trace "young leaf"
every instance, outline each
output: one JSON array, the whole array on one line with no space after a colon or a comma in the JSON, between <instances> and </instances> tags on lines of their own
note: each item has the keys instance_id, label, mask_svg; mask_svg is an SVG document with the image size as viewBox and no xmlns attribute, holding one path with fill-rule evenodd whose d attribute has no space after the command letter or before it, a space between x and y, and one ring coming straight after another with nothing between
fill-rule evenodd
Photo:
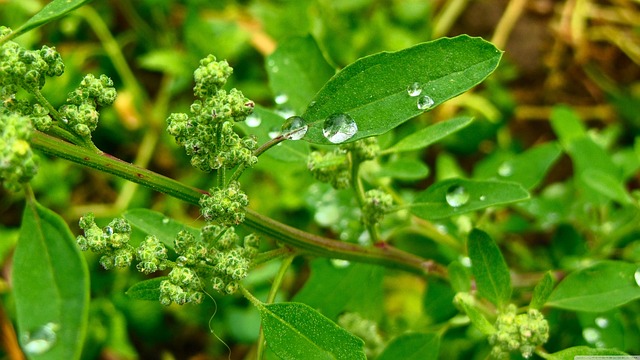
<instances>
[{"instance_id":1,"label":"young leaf","mask_svg":"<svg viewBox=\"0 0 640 360\"><path fill-rule=\"evenodd\" d=\"M363 341L343 329L307 305L300 303L277 303L258 306L261 316L265 339L270 349L282 359L287 360L310 359L365 359Z\"/></svg>"},{"instance_id":2,"label":"young leaf","mask_svg":"<svg viewBox=\"0 0 640 360\"><path fill-rule=\"evenodd\" d=\"M575 311L598 312L604 312L622 305L633 300L640 298L640 271L637 265L625 262L608 260L600 262L589 267L575 271L562 280L551 294L546 305Z\"/></svg>"},{"instance_id":3,"label":"young leaf","mask_svg":"<svg viewBox=\"0 0 640 360\"><path fill-rule=\"evenodd\" d=\"M471 288L470 273L468 268L458 261L452 261L448 266L448 271L450 283L453 289L457 292L469 292Z\"/></svg>"},{"instance_id":4,"label":"young leaf","mask_svg":"<svg viewBox=\"0 0 640 360\"><path fill-rule=\"evenodd\" d=\"M429 173L429 168L424 163L424 162L417 159L402 159L395 159L388 163L382 164L381 163L379 171L375 172L374 175L379 178L384 177L389 177L402 180L409 181L422 179L427 177Z\"/></svg>"},{"instance_id":5,"label":"young leaf","mask_svg":"<svg viewBox=\"0 0 640 360\"><path fill-rule=\"evenodd\" d=\"M412 134L402 139L390 148L383 151L383 153L388 153L409 151L421 149L426 147L455 132L462 129L467 126L472 122L473 118L466 116L461 116L431 125Z\"/></svg>"},{"instance_id":6,"label":"young leaf","mask_svg":"<svg viewBox=\"0 0 640 360\"><path fill-rule=\"evenodd\" d=\"M603 195L608 198L613 200L623 205L627 205L632 203L632 199L622 182L610 174L597 169L586 169L580 176L585 185L586 185L591 189Z\"/></svg>"},{"instance_id":7,"label":"young leaf","mask_svg":"<svg viewBox=\"0 0 640 360\"><path fill-rule=\"evenodd\" d=\"M22 347L29 358L48 359L79 359L87 326L89 299L89 273L84 259L66 223L55 213L34 202L28 202L23 214L20 238L14 254L12 280L14 291L17 321Z\"/></svg>"},{"instance_id":8,"label":"young leaf","mask_svg":"<svg viewBox=\"0 0 640 360\"><path fill-rule=\"evenodd\" d=\"M436 183L424 191L418 194L411 206L412 212L419 217L430 220L439 219L461 214L493 206L515 202L529 198L529 194L520 184L509 182L487 180L483 181L462 179L448 179Z\"/></svg>"},{"instance_id":9,"label":"young leaf","mask_svg":"<svg viewBox=\"0 0 640 360\"><path fill-rule=\"evenodd\" d=\"M431 333L408 333L395 338L387 346L377 359L378 360L395 360L399 359L408 360L434 360L438 358L440 343L440 338L437 334Z\"/></svg>"},{"instance_id":10,"label":"young leaf","mask_svg":"<svg viewBox=\"0 0 640 360\"><path fill-rule=\"evenodd\" d=\"M553 290L554 284L554 280L551 272L547 272L536 286L534 289L533 295L529 307L535 309L541 309L544 305L551 294Z\"/></svg>"},{"instance_id":11,"label":"young leaf","mask_svg":"<svg viewBox=\"0 0 640 360\"><path fill-rule=\"evenodd\" d=\"M471 269L475 278L479 295L489 300L500 308L506 305L510 299L512 290L511 286L509 270L505 261L497 245L489 235L478 229L473 229L469 235L468 240L468 251L472 265Z\"/></svg>"},{"instance_id":12,"label":"young leaf","mask_svg":"<svg viewBox=\"0 0 640 360\"><path fill-rule=\"evenodd\" d=\"M559 139L564 148L570 143L575 140L586 136L586 129L577 113L570 107L564 105L560 105L553 108L550 118L550 122L555 134Z\"/></svg>"},{"instance_id":13,"label":"young leaf","mask_svg":"<svg viewBox=\"0 0 640 360\"><path fill-rule=\"evenodd\" d=\"M25 23L2 40L8 40L16 37L28 31L43 25L52 21L75 9L92 1L93 0L53 0L32 17Z\"/></svg>"},{"instance_id":14,"label":"young leaf","mask_svg":"<svg viewBox=\"0 0 640 360\"><path fill-rule=\"evenodd\" d=\"M199 229L191 228L158 212L146 209L132 209L127 211L123 214L124 218L132 224L135 227L148 234L156 236L168 249L173 249L176 235L182 230L187 230L199 238Z\"/></svg>"},{"instance_id":15,"label":"young leaf","mask_svg":"<svg viewBox=\"0 0 640 360\"><path fill-rule=\"evenodd\" d=\"M158 301L160 298L160 283L164 280L168 279L168 277L159 277L138 282L132 286L126 291L126 295L132 299L141 300Z\"/></svg>"},{"instance_id":16,"label":"young leaf","mask_svg":"<svg viewBox=\"0 0 640 360\"><path fill-rule=\"evenodd\" d=\"M555 353L549 354L545 357L548 360L559 360L576 359L576 356L584 356L585 360L596 357L601 358L607 358L607 355L615 355L615 360L634 360L636 358L616 349L594 348L583 346L574 346Z\"/></svg>"},{"instance_id":17,"label":"young leaf","mask_svg":"<svg viewBox=\"0 0 640 360\"><path fill-rule=\"evenodd\" d=\"M455 303L459 305L469 318L472 324L477 327L480 332L488 336L496 332L496 330L493 326L480 311L475 304L475 300L470 294L461 292L457 294L454 299Z\"/></svg>"},{"instance_id":18,"label":"young leaf","mask_svg":"<svg viewBox=\"0 0 640 360\"><path fill-rule=\"evenodd\" d=\"M429 316L431 320L437 323L445 321L454 316L458 311L452 303L456 293L450 284L443 280L435 278L429 280L423 301L423 306L425 314Z\"/></svg>"},{"instance_id":19,"label":"young leaf","mask_svg":"<svg viewBox=\"0 0 640 360\"><path fill-rule=\"evenodd\" d=\"M362 58L344 68L326 83L302 116L311 125L305 139L310 142L321 144L331 144L323 135L323 123L331 114L348 114L357 124L357 132L347 141L352 141L370 136L382 134L421 113L437 105L468 90L479 83L495 70L503 53L493 45L479 38L473 38L465 35L452 38L444 38L421 44L395 52L383 52ZM419 96L409 96L407 89L416 82L422 90ZM418 101L425 101L427 106L418 107Z\"/></svg>"},{"instance_id":20,"label":"young leaf","mask_svg":"<svg viewBox=\"0 0 640 360\"><path fill-rule=\"evenodd\" d=\"M309 35L305 37L291 37L280 43L277 49L267 57L267 64L266 68L269 79L269 84L275 96L285 96L287 100L282 106L291 109L299 115L304 110L318 91L335 73L335 69L327 62L313 37Z\"/></svg>"}]
</instances>

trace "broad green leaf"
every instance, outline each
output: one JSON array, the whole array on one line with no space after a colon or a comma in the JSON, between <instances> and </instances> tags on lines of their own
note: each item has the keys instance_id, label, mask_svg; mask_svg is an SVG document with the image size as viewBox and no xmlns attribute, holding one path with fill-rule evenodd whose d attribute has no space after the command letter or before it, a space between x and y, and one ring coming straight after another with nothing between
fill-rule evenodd
<instances>
[{"instance_id":1,"label":"broad green leaf","mask_svg":"<svg viewBox=\"0 0 640 360\"><path fill-rule=\"evenodd\" d=\"M283 117L274 112L259 106L256 106L252 115L245 122L238 124L246 134L256 135L259 144L263 144L271 140L276 136L280 135L282 125L285 120ZM263 154L284 162L297 162L306 163L310 151L309 144L304 141L285 140L277 145L270 148Z\"/></svg>"},{"instance_id":2,"label":"broad green leaf","mask_svg":"<svg viewBox=\"0 0 640 360\"><path fill-rule=\"evenodd\" d=\"M311 265L311 274L302 290L294 297L294 301L304 303L319 311L330 319L337 319L339 314L346 311L358 313L365 317L372 319L379 319L382 312L381 305L383 301L383 282L384 269L378 266L356 263L352 263L343 268L336 267L325 259L316 259Z\"/></svg>"},{"instance_id":3,"label":"broad green leaf","mask_svg":"<svg viewBox=\"0 0 640 360\"><path fill-rule=\"evenodd\" d=\"M316 96L302 116L310 125L306 140L313 143L331 144L323 135L322 127L326 118L333 114L347 114L355 121L358 131L347 141L354 141L365 137L382 134L429 109L468 90L479 83L495 70L503 53L493 45L479 38L473 38L465 35L452 38L444 38L421 44L395 52L383 52L362 58L346 67L329 80ZM409 95L407 88L417 82L422 88L421 95L413 97ZM426 96L433 102L428 108L420 109L416 103Z\"/></svg>"},{"instance_id":4,"label":"broad green leaf","mask_svg":"<svg viewBox=\"0 0 640 360\"><path fill-rule=\"evenodd\" d=\"M545 304L552 292L554 287L554 279L551 272L547 272L540 281L535 287L533 293L532 299L530 303L529 307L535 309L541 309Z\"/></svg>"},{"instance_id":5,"label":"broad green leaf","mask_svg":"<svg viewBox=\"0 0 640 360\"><path fill-rule=\"evenodd\" d=\"M530 194L519 184L510 182L487 180L482 181L478 180L456 179L439 181L417 195L411 206L412 212L419 217L430 220L444 218L486 208L492 206L505 204L528 199Z\"/></svg>"},{"instance_id":6,"label":"broad green leaf","mask_svg":"<svg viewBox=\"0 0 640 360\"><path fill-rule=\"evenodd\" d=\"M599 356L614 355L616 360L633 360L636 358L616 349L593 348L585 346L576 346L574 347L568 348L555 353L549 354L545 356L545 359L550 360L572 360L576 359L576 356ZM588 360L588 358L584 358L584 360Z\"/></svg>"},{"instance_id":7,"label":"broad green leaf","mask_svg":"<svg viewBox=\"0 0 640 360\"><path fill-rule=\"evenodd\" d=\"M405 360L425 360L438 359L440 344L440 338L437 334L431 333L408 333L395 338L387 346L377 359L378 360L396 360L400 359Z\"/></svg>"},{"instance_id":8,"label":"broad green leaf","mask_svg":"<svg viewBox=\"0 0 640 360\"><path fill-rule=\"evenodd\" d=\"M87 327L89 299L89 273L84 259L66 223L55 213L34 202L28 202L23 214L21 233L14 255L12 277L16 307L17 324L22 348L30 359L79 359Z\"/></svg>"},{"instance_id":9,"label":"broad green leaf","mask_svg":"<svg viewBox=\"0 0 640 360\"><path fill-rule=\"evenodd\" d=\"M199 237L199 230L194 228L189 227L158 212L146 209L133 209L126 211L122 216L135 227L148 234L156 236L168 249L173 249L175 237L180 231L185 230L191 232L194 236Z\"/></svg>"},{"instance_id":10,"label":"broad green leaf","mask_svg":"<svg viewBox=\"0 0 640 360\"><path fill-rule=\"evenodd\" d=\"M640 298L640 270L636 264L619 261L603 261L589 267L572 272L560 282L550 296L546 304L548 306L576 311L595 312L604 312L615 308L636 299Z\"/></svg>"},{"instance_id":11,"label":"broad green leaf","mask_svg":"<svg viewBox=\"0 0 640 360\"><path fill-rule=\"evenodd\" d=\"M390 148L383 151L383 153L388 153L409 151L421 149L426 147L455 132L462 129L467 126L472 122L473 118L466 116L462 116L437 123L420 130L402 139Z\"/></svg>"},{"instance_id":12,"label":"broad green leaf","mask_svg":"<svg viewBox=\"0 0 640 360\"><path fill-rule=\"evenodd\" d=\"M335 69L327 63L314 38L310 36L288 38L279 44L277 49L267 57L266 68L269 79L269 84L275 96L287 101L280 105L284 108L290 109L300 115L323 85L335 74Z\"/></svg>"},{"instance_id":13,"label":"broad green leaf","mask_svg":"<svg viewBox=\"0 0 640 360\"><path fill-rule=\"evenodd\" d=\"M485 317L478 308L475 303L475 299L468 293L461 292L457 293L454 299L455 303L464 311L469 318L472 324L483 334L488 336L496 332L496 330L492 324Z\"/></svg>"},{"instance_id":14,"label":"broad green leaf","mask_svg":"<svg viewBox=\"0 0 640 360\"><path fill-rule=\"evenodd\" d=\"M623 205L627 205L632 203L632 199L622 182L610 174L597 169L589 168L591 169L585 169L580 176L585 185L608 198L617 202Z\"/></svg>"},{"instance_id":15,"label":"broad green leaf","mask_svg":"<svg viewBox=\"0 0 640 360\"><path fill-rule=\"evenodd\" d=\"M491 237L486 233L478 229L473 229L469 235L467 246L472 265L471 269L476 281L476 284L479 295L489 300L500 308L504 307L510 299L512 290L511 286L509 269L497 245Z\"/></svg>"},{"instance_id":16,"label":"broad green leaf","mask_svg":"<svg viewBox=\"0 0 640 360\"><path fill-rule=\"evenodd\" d=\"M50 22L81 6L93 1L91 0L53 0L32 17L25 23L2 40L3 41L14 38L28 31Z\"/></svg>"},{"instance_id":17,"label":"broad green leaf","mask_svg":"<svg viewBox=\"0 0 640 360\"><path fill-rule=\"evenodd\" d=\"M456 314L457 310L453 304L453 300L456 293L452 288L452 286L445 281L437 278L433 278L428 281L427 289L424 296L423 306L425 314L429 316L433 322L437 323L448 320Z\"/></svg>"},{"instance_id":18,"label":"broad green leaf","mask_svg":"<svg viewBox=\"0 0 640 360\"><path fill-rule=\"evenodd\" d=\"M554 107L550 116L550 123L556 135L559 139L562 145L565 147L570 143L576 139L582 138L586 136L586 129L577 113L570 107L563 105L559 105Z\"/></svg>"},{"instance_id":19,"label":"broad green leaf","mask_svg":"<svg viewBox=\"0 0 640 360\"><path fill-rule=\"evenodd\" d=\"M160 298L160 283L164 280L168 279L168 277L164 276L141 281L137 283L132 286L126 291L126 295L132 299L141 300L158 301Z\"/></svg>"},{"instance_id":20,"label":"broad green leaf","mask_svg":"<svg viewBox=\"0 0 640 360\"><path fill-rule=\"evenodd\" d=\"M309 306L301 303L277 303L257 306L261 315L264 334L268 347L283 360L314 359L343 359L348 360L365 359L364 348L364 342L360 339L349 333Z\"/></svg>"},{"instance_id":21,"label":"broad green leaf","mask_svg":"<svg viewBox=\"0 0 640 360\"><path fill-rule=\"evenodd\" d=\"M429 173L429 169L423 162L416 159L404 159L396 159L388 163L381 164L380 168L375 174L376 177L390 177L396 179L408 181L423 179L427 177Z\"/></svg>"},{"instance_id":22,"label":"broad green leaf","mask_svg":"<svg viewBox=\"0 0 640 360\"><path fill-rule=\"evenodd\" d=\"M574 173L580 175L585 171L589 169L599 170L610 175L617 179L621 179L621 171L613 162L610 155L599 145L587 136L573 141L567 146L567 150L572 160L574 167Z\"/></svg>"}]
</instances>

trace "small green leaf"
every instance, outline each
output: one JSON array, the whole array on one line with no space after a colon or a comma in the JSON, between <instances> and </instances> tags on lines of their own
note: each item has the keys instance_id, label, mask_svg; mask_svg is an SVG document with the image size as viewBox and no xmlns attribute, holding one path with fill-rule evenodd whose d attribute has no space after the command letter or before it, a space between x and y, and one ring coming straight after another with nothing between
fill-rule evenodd
<instances>
[{"instance_id":1,"label":"small green leaf","mask_svg":"<svg viewBox=\"0 0 640 360\"><path fill-rule=\"evenodd\" d=\"M452 38L444 38L421 44L395 52L384 52L361 58L343 69L329 80L316 96L313 101L302 116L310 125L306 140L313 143L331 144L323 135L322 127L326 118L333 114L348 114L356 123L358 130L348 141L352 141L370 136L382 134L429 109L468 90L482 81L495 70L503 53L490 43L478 38L462 35ZM421 95L413 97L409 95L407 88L417 82L422 88ZM423 109L417 107L417 102L427 96L431 105Z\"/></svg>"},{"instance_id":2,"label":"small green leaf","mask_svg":"<svg viewBox=\"0 0 640 360\"><path fill-rule=\"evenodd\" d=\"M610 174L597 169L590 168L583 171L580 176L585 185L608 198L613 200L623 205L627 205L632 203L632 199L622 182Z\"/></svg>"},{"instance_id":3,"label":"small green leaf","mask_svg":"<svg viewBox=\"0 0 640 360\"><path fill-rule=\"evenodd\" d=\"M461 293L456 294L454 300L456 304L458 304L467 315L474 326L477 327L480 332L488 336L496 332L494 327L479 310L475 303L475 299L468 293Z\"/></svg>"},{"instance_id":4,"label":"small green leaf","mask_svg":"<svg viewBox=\"0 0 640 360\"><path fill-rule=\"evenodd\" d=\"M21 34L50 22L62 16L71 11L92 1L93 0L53 0L21 26L6 37L0 41L3 42L21 35Z\"/></svg>"},{"instance_id":5,"label":"small green leaf","mask_svg":"<svg viewBox=\"0 0 640 360\"><path fill-rule=\"evenodd\" d=\"M408 333L395 338L391 341L377 359L378 360L395 360L399 359L406 360L425 360L438 359L440 344L440 338L437 334L429 333Z\"/></svg>"},{"instance_id":6,"label":"small green leaf","mask_svg":"<svg viewBox=\"0 0 640 360\"><path fill-rule=\"evenodd\" d=\"M266 341L269 348L282 359L287 360L312 359L343 359L347 360L366 359L364 352L364 342L340 327L318 312L307 305L300 303L276 303L257 306L261 315L263 328Z\"/></svg>"},{"instance_id":7,"label":"small green leaf","mask_svg":"<svg viewBox=\"0 0 640 360\"><path fill-rule=\"evenodd\" d=\"M28 202L23 214L21 234L14 254L12 280L14 288L17 321L22 347L29 358L46 359L79 359L87 327L89 299L89 273L84 259L66 223L55 213L34 202ZM46 341L29 341L29 337L36 338L40 336Z\"/></svg>"},{"instance_id":8,"label":"small green leaf","mask_svg":"<svg viewBox=\"0 0 640 360\"><path fill-rule=\"evenodd\" d=\"M633 360L636 358L616 349L593 348L585 346L576 346L574 347L568 348L555 353L549 354L545 356L545 359L550 360L563 360L574 359L578 356L597 356L616 355L615 360Z\"/></svg>"},{"instance_id":9,"label":"small green leaf","mask_svg":"<svg viewBox=\"0 0 640 360\"><path fill-rule=\"evenodd\" d=\"M415 159L396 159L392 161L381 165L379 171L375 172L375 177L390 177L396 179L408 181L423 179L427 177L429 173L429 169L422 161Z\"/></svg>"},{"instance_id":10,"label":"small green leaf","mask_svg":"<svg viewBox=\"0 0 640 360\"><path fill-rule=\"evenodd\" d=\"M551 294L553 290L554 284L554 280L551 272L547 272L536 286L534 289L533 295L529 307L535 309L541 309L544 305Z\"/></svg>"},{"instance_id":11,"label":"small green leaf","mask_svg":"<svg viewBox=\"0 0 640 360\"><path fill-rule=\"evenodd\" d=\"M473 117L463 116L436 123L420 130L402 139L390 148L383 151L383 153L388 153L409 151L421 149L426 147L457 131L462 129L472 123Z\"/></svg>"},{"instance_id":12,"label":"small green leaf","mask_svg":"<svg viewBox=\"0 0 640 360\"><path fill-rule=\"evenodd\" d=\"M461 214L497 205L505 204L528 199L529 194L520 184L509 182L487 180L447 179L436 183L424 191L418 194L411 206L412 212L419 217L430 220L439 219Z\"/></svg>"},{"instance_id":13,"label":"small green leaf","mask_svg":"<svg viewBox=\"0 0 640 360\"><path fill-rule=\"evenodd\" d=\"M270 86L274 95L279 96L286 96L287 101L282 106L300 114L307 106L323 85L335 74L335 70L325 59L315 40L310 35L303 37L292 37L280 42L277 49L267 57L266 66Z\"/></svg>"},{"instance_id":14,"label":"small green leaf","mask_svg":"<svg viewBox=\"0 0 640 360\"><path fill-rule=\"evenodd\" d=\"M551 294L546 304L548 306L577 311L596 312L604 312L615 308L636 299L640 298L640 284L637 279L640 275L638 265L620 261L603 261L589 267L572 272L566 278L562 280Z\"/></svg>"},{"instance_id":15,"label":"small green leaf","mask_svg":"<svg viewBox=\"0 0 640 360\"><path fill-rule=\"evenodd\" d=\"M489 300L500 308L506 305L510 299L512 290L511 286L509 269L497 245L491 237L486 233L478 229L473 229L469 235L468 240L468 251L472 265L471 269L475 278L479 295Z\"/></svg>"},{"instance_id":16,"label":"small green leaf","mask_svg":"<svg viewBox=\"0 0 640 360\"><path fill-rule=\"evenodd\" d=\"M470 273L469 269L462 264L458 261L452 261L448 266L448 270L449 278L452 288L457 292L469 292L471 288Z\"/></svg>"},{"instance_id":17,"label":"small green leaf","mask_svg":"<svg viewBox=\"0 0 640 360\"><path fill-rule=\"evenodd\" d=\"M425 314L429 316L436 323L445 321L454 316L457 312L457 310L453 304L453 300L456 293L450 284L443 280L435 278L429 280L423 301L423 306Z\"/></svg>"},{"instance_id":18,"label":"small green leaf","mask_svg":"<svg viewBox=\"0 0 640 360\"><path fill-rule=\"evenodd\" d=\"M550 116L550 123L556 135L564 147L576 139L582 138L586 136L586 129L577 113L570 107L563 105L559 105L554 107Z\"/></svg>"},{"instance_id":19,"label":"small green leaf","mask_svg":"<svg viewBox=\"0 0 640 360\"><path fill-rule=\"evenodd\" d=\"M138 282L132 286L126 291L126 295L132 299L138 300L142 300L157 301L160 299L160 283L164 280L169 278L165 276L166 277L159 277Z\"/></svg>"},{"instance_id":20,"label":"small green leaf","mask_svg":"<svg viewBox=\"0 0 640 360\"><path fill-rule=\"evenodd\" d=\"M122 216L135 227L149 235L155 235L168 249L173 249L175 237L180 231L185 230L191 232L194 236L199 237L199 230L194 228L189 227L158 212L146 209L133 209L126 211Z\"/></svg>"}]
</instances>

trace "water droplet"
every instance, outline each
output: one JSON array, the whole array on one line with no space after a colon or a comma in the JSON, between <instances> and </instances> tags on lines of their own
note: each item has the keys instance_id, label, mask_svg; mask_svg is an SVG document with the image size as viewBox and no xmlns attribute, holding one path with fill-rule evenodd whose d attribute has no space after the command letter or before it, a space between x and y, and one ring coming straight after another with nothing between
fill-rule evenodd
<instances>
[{"instance_id":1,"label":"water droplet","mask_svg":"<svg viewBox=\"0 0 640 360\"><path fill-rule=\"evenodd\" d=\"M418 96L421 94L422 90L420 83L416 82L414 82L407 87L407 92L409 96L414 97Z\"/></svg>"},{"instance_id":2,"label":"water droplet","mask_svg":"<svg viewBox=\"0 0 640 360\"><path fill-rule=\"evenodd\" d=\"M314 100L315 101L311 101L308 106L308 108L311 108L315 106L316 105L316 101Z\"/></svg>"},{"instance_id":3,"label":"water droplet","mask_svg":"<svg viewBox=\"0 0 640 360\"><path fill-rule=\"evenodd\" d=\"M593 328L585 328L582 333L583 337L588 343L593 344L599 341L601 336L600 332L597 329Z\"/></svg>"},{"instance_id":4,"label":"water droplet","mask_svg":"<svg viewBox=\"0 0 640 360\"><path fill-rule=\"evenodd\" d=\"M281 131L284 137L291 140L299 140L303 138L308 130L308 126L303 118L299 116L291 116L283 123Z\"/></svg>"},{"instance_id":5,"label":"water droplet","mask_svg":"<svg viewBox=\"0 0 640 360\"><path fill-rule=\"evenodd\" d=\"M64 117L63 116L62 121L64 124L68 124L69 122L68 118Z\"/></svg>"},{"instance_id":6,"label":"water droplet","mask_svg":"<svg viewBox=\"0 0 640 360\"><path fill-rule=\"evenodd\" d=\"M254 114L249 115L245 120L245 124L250 127L253 128L257 127L261 124L261 120L260 116L254 113Z\"/></svg>"},{"instance_id":7,"label":"water droplet","mask_svg":"<svg viewBox=\"0 0 640 360\"><path fill-rule=\"evenodd\" d=\"M607 328L609 325L609 321L607 318L603 317L597 317L595 320L596 325L601 328Z\"/></svg>"},{"instance_id":8,"label":"water droplet","mask_svg":"<svg viewBox=\"0 0 640 360\"><path fill-rule=\"evenodd\" d=\"M113 234L113 228L110 226L108 226L104 228L104 233L108 236L114 235Z\"/></svg>"},{"instance_id":9,"label":"water droplet","mask_svg":"<svg viewBox=\"0 0 640 360\"><path fill-rule=\"evenodd\" d=\"M285 94L278 94L274 99L275 103L281 105L286 103L289 99L287 95Z\"/></svg>"},{"instance_id":10,"label":"water droplet","mask_svg":"<svg viewBox=\"0 0 640 360\"><path fill-rule=\"evenodd\" d=\"M323 134L331 143L338 144L343 142L354 136L358 130L357 125L353 118L347 114L341 113L330 115L324 122L323 127Z\"/></svg>"},{"instance_id":11,"label":"water droplet","mask_svg":"<svg viewBox=\"0 0 640 360\"><path fill-rule=\"evenodd\" d=\"M634 274L634 277L637 285L640 286L640 268L638 268Z\"/></svg>"},{"instance_id":12,"label":"water droplet","mask_svg":"<svg viewBox=\"0 0 640 360\"><path fill-rule=\"evenodd\" d=\"M486 196L485 195L481 195L479 198L480 201L485 201L486 200Z\"/></svg>"},{"instance_id":13,"label":"water droplet","mask_svg":"<svg viewBox=\"0 0 640 360\"><path fill-rule=\"evenodd\" d=\"M424 95L424 96L419 97L417 101L417 108L421 110L425 110L430 108L430 107L434 105L434 100L430 97L428 95Z\"/></svg>"},{"instance_id":14,"label":"water droplet","mask_svg":"<svg viewBox=\"0 0 640 360\"><path fill-rule=\"evenodd\" d=\"M166 217L164 219L163 217L162 223L164 224L168 224L170 221L170 219Z\"/></svg>"},{"instance_id":15,"label":"water droplet","mask_svg":"<svg viewBox=\"0 0 640 360\"><path fill-rule=\"evenodd\" d=\"M470 196L466 189L460 185L453 185L447 189L445 197L446 201L450 206L455 207L459 207L466 204L468 201Z\"/></svg>"},{"instance_id":16,"label":"water droplet","mask_svg":"<svg viewBox=\"0 0 640 360\"><path fill-rule=\"evenodd\" d=\"M336 268L345 268L349 266L350 266L350 262L346 260L338 259L331 259L330 261L332 265Z\"/></svg>"},{"instance_id":17,"label":"water droplet","mask_svg":"<svg viewBox=\"0 0 640 360\"><path fill-rule=\"evenodd\" d=\"M287 119L292 116L295 116L295 112L292 109L288 108L283 108L275 111L276 113L284 119Z\"/></svg>"},{"instance_id":18,"label":"water droplet","mask_svg":"<svg viewBox=\"0 0 640 360\"><path fill-rule=\"evenodd\" d=\"M274 127L268 133L269 138L272 139L276 138L277 137L281 134L279 129L278 129Z\"/></svg>"},{"instance_id":19,"label":"water droplet","mask_svg":"<svg viewBox=\"0 0 640 360\"><path fill-rule=\"evenodd\" d=\"M22 347L25 353L29 355L37 355L45 353L54 346L57 339L56 331L59 329L59 325L51 322L35 330L33 333L27 332L21 336Z\"/></svg>"},{"instance_id":20,"label":"water droplet","mask_svg":"<svg viewBox=\"0 0 640 360\"><path fill-rule=\"evenodd\" d=\"M460 257L460 262L463 266L467 268L471 268L472 264L472 262L470 258L468 257L462 257L461 259Z\"/></svg>"},{"instance_id":21,"label":"water droplet","mask_svg":"<svg viewBox=\"0 0 640 360\"><path fill-rule=\"evenodd\" d=\"M507 161L507 162L502 163L498 169L498 174L503 177L508 177L512 175L513 173L513 167L511 163L512 162Z\"/></svg>"}]
</instances>

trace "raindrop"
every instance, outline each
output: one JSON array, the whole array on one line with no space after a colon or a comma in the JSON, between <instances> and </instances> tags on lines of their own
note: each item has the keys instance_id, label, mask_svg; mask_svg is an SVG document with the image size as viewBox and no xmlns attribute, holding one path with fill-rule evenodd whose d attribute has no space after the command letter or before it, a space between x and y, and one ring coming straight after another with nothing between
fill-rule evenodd
<instances>
[{"instance_id":1,"label":"raindrop","mask_svg":"<svg viewBox=\"0 0 640 360\"><path fill-rule=\"evenodd\" d=\"M257 127L261 124L261 120L260 116L254 113L254 114L249 115L245 120L245 124L250 127L253 128Z\"/></svg>"},{"instance_id":2,"label":"raindrop","mask_svg":"<svg viewBox=\"0 0 640 360\"><path fill-rule=\"evenodd\" d=\"M283 123L281 131L283 135L286 139L295 140L299 140L303 138L308 130L308 126L303 118L299 116L291 116Z\"/></svg>"},{"instance_id":3,"label":"raindrop","mask_svg":"<svg viewBox=\"0 0 640 360\"><path fill-rule=\"evenodd\" d=\"M338 144L343 142L354 136L358 130L357 125L353 118L347 114L341 113L330 115L324 122L323 127L323 134L331 143Z\"/></svg>"},{"instance_id":4,"label":"raindrop","mask_svg":"<svg viewBox=\"0 0 640 360\"><path fill-rule=\"evenodd\" d=\"M422 90L420 83L416 82L414 82L407 87L407 92L409 96L414 97L418 96L421 94Z\"/></svg>"},{"instance_id":5,"label":"raindrop","mask_svg":"<svg viewBox=\"0 0 640 360\"><path fill-rule=\"evenodd\" d=\"M21 336L23 351L29 355L37 355L45 353L53 347L57 339L56 331L59 329L59 325L51 322L37 329L32 333L27 332Z\"/></svg>"},{"instance_id":6,"label":"raindrop","mask_svg":"<svg viewBox=\"0 0 640 360\"><path fill-rule=\"evenodd\" d=\"M596 325L601 328L607 328L609 325L609 321L607 318L603 317L597 317L595 320Z\"/></svg>"},{"instance_id":7,"label":"raindrop","mask_svg":"<svg viewBox=\"0 0 640 360\"><path fill-rule=\"evenodd\" d=\"M419 97L417 101L417 108L421 110L425 110L428 109L434 105L434 100L430 97L428 95L424 95L424 96Z\"/></svg>"},{"instance_id":8,"label":"raindrop","mask_svg":"<svg viewBox=\"0 0 640 360\"><path fill-rule=\"evenodd\" d=\"M512 175L513 173L513 167L511 163L512 162L504 162L499 166L498 171L497 169L499 175L503 177L508 177Z\"/></svg>"},{"instance_id":9,"label":"raindrop","mask_svg":"<svg viewBox=\"0 0 640 360\"><path fill-rule=\"evenodd\" d=\"M450 206L455 207L459 207L466 204L468 201L470 196L466 189L460 185L453 185L447 189L445 197L446 201Z\"/></svg>"},{"instance_id":10,"label":"raindrop","mask_svg":"<svg viewBox=\"0 0 640 360\"><path fill-rule=\"evenodd\" d=\"M104 233L108 236L114 235L113 234L113 228L110 226L108 226L104 228Z\"/></svg>"},{"instance_id":11,"label":"raindrop","mask_svg":"<svg viewBox=\"0 0 640 360\"><path fill-rule=\"evenodd\" d=\"M635 271L634 276L635 280L637 285L640 286L640 268L639 268Z\"/></svg>"},{"instance_id":12,"label":"raindrop","mask_svg":"<svg viewBox=\"0 0 640 360\"><path fill-rule=\"evenodd\" d=\"M593 328L585 328L582 333L583 337L588 343L593 344L594 344L600 340L601 335L599 331L597 329Z\"/></svg>"},{"instance_id":13,"label":"raindrop","mask_svg":"<svg viewBox=\"0 0 640 360\"><path fill-rule=\"evenodd\" d=\"M486 196L485 195L481 195L479 198L480 201L485 201L486 200Z\"/></svg>"},{"instance_id":14,"label":"raindrop","mask_svg":"<svg viewBox=\"0 0 640 360\"><path fill-rule=\"evenodd\" d=\"M168 224L170 222L169 218L165 217L164 219L163 217L162 223L164 224Z\"/></svg>"},{"instance_id":15,"label":"raindrop","mask_svg":"<svg viewBox=\"0 0 640 360\"><path fill-rule=\"evenodd\" d=\"M288 108L283 108L275 111L276 113L284 119L288 119L290 117L295 115L295 113L292 109Z\"/></svg>"},{"instance_id":16,"label":"raindrop","mask_svg":"<svg viewBox=\"0 0 640 360\"><path fill-rule=\"evenodd\" d=\"M459 259L461 264L465 267L467 268L471 268L472 264L471 259L468 257L463 257Z\"/></svg>"},{"instance_id":17,"label":"raindrop","mask_svg":"<svg viewBox=\"0 0 640 360\"><path fill-rule=\"evenodd\" d=\"M269 138L272 139L273 139L281 135L280 130L274 127L268 133Z\"/></svg>"},{"instance_id":18,"label":"raindrop","mask_svg":"<svg viewBox=\"0 0 640 360\"><path fill-rule=\"evenodd\" d=\"M350 264L350 262L346 260L338 259L331 259L330 261L332 265L336 268L340 268L339 269L348 267Z\"/></svg>"},{"instance_id":19,"label":"raindrop","mask_svg":"<svg viewBox=\"0 0 640 360\"><path fill-rule=\"evenodd\" d=\"M311 101L308 106L308 108L311 108L315 106L316 105L316 101L314 100L315 101Z\"/></svg>"},{"instance_id":20,"label":"raindrop","mask_svg":"<svg viewBox=\"0 0 640 360\"><path fill-rule=\"evenodd\" d=\"M287 95L285 94L278 94L274 99L275 103L281 105L286 103L289 99Z\"/></svg>"}]
</instances>

